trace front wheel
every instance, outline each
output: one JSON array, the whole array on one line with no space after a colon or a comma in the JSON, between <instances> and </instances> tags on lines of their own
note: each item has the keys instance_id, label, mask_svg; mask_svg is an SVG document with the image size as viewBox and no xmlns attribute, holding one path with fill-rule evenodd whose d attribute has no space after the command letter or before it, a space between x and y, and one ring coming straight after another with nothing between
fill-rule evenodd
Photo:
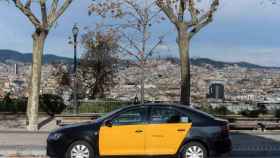
<instances>
[{"instance_id":1,"label":"front wheel","mask_svg":"<svg viewBox=\"0 0 280 158\"><path fill-rule=\"evenodd\" d=\"M183 147L180 153L180 158L207 158L207 151L205 147L200 143L196 142L191 142L187 144L183 146Z\"/></svg>"},{"instance_id":2,"label":"front wheel","mask_svg":"<svg viewBox=\"0 0 280 158\"><path fill-rule=\"evenodd\" d=\"M77 141L70 145L70 146L67 151L66 156L66 158L94 158L94 151L90 144L84 141Z\"/></svg>"}]
</instances>

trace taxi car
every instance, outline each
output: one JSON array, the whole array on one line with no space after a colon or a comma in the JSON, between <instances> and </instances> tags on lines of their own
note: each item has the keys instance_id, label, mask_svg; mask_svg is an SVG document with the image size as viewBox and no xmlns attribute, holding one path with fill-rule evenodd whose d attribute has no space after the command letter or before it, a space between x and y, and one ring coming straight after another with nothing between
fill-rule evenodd
<instances>
[{"instance_id":1,"label":"taxi car","mask_svg":"<svg viewBox=\"0 0 280 158\"><path fill-rule=\"evenodd\" d=\"M92 122L66 126L50 133L47 140L47 156L52 157L79 158L87 158L108 157L115 156L119 157L142 156L173 156L181 158L206 158L211 155L226 153L231 151L231 141L229 135L228 121L218 119L208 114L192 108L181 105L159 104L145 104L143 105L135 105L122 108L112 112Z\"/></svg>"}]
</instances>

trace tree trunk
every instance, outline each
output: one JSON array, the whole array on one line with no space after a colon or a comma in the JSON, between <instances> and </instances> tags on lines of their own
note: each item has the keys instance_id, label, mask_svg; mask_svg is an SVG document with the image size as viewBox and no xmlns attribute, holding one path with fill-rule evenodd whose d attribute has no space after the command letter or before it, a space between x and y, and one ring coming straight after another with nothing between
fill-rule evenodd
<instances>
[{"instance_id":1,"label":"tree trunk","mask_svg":"<svg viewBox=\"0 0 280 158\"><path fill-rule=\"evenodd\" d=\"M141 82L140 80L141 84L141 89L140 87L141 93L141 99L140 97L141 104L144 104L145 100L144 102L145 89L143 88L145 88L144 83L145 78L144 65L143 66L141 69L141 80L140 78Z\"/></svg>"},{"instance_id":2,"label":"tree trunk","mask_svg":"<svg viewBox=\"0 0 280 158\"><path fill-rule=\"evenodd\" d=\"M47 36L47 32L45 31L38 31L38 30L32 35L33 39L33 45L32 60L31 81L30 79L29 92L28 102L27 113L27 130L32 131L37 131L38 129L38 117L39 101L40 89L41 75L42 59L44 46L45 40Z\"/></svg>"},{"instance_id":3,"label":"tree trunk","mask_svg":"<svg viewBox=\"0 0 280 158\"><path fill-rule=\"evenodd\" d=\"M189 41L187 29L187 28L183 27L183 26L178 28L178 43L180 55L180 59L181 77L181 95L180 100L181 104L186 105L190 105L190 91L191 87L190 70L189 49Z\"/></svg>"}]
</instances>

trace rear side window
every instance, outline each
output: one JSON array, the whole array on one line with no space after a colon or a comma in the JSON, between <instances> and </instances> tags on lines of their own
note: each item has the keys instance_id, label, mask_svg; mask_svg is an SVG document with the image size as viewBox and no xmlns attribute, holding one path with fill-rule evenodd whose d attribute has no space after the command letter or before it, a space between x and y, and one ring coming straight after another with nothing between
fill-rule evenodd
<instances>
[{"instance_id":1,"label":"rear side window","mask_svg":"<svg viewBox=\"0 0 280 158\"><path fill-rule=\"evenodd\" d=\"M196 126L204 126L208 124L211 119L211 118L204 115L196 112L194 111L188 111L188 116L189 114L191 121L192 119L192 124Z\"/></svg>"},{"instance_id":2,"label":"rear side window","mask_svg":"<svg viewBox=\"0 0 280 158\"><path fill-rule=\"evenodd\" d=\"M150 123L157 123L155 124L164 123L177 123L188 122L188 117L179 111L175 109L171 108L170 108L152 107L150 113Z\"/></svg>"}]
</instances>

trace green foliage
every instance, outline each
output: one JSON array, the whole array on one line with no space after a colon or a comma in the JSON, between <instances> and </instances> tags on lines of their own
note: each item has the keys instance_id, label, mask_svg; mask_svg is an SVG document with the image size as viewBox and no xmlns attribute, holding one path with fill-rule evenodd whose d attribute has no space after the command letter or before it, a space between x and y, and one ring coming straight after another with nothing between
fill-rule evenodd
<instances>
[{"instance_id":1,"label":"green foliage","mask_svg":"<svg viewBox=\"0 0 280 158\"><path fill-rule=\"evenodd\" d=\"M276 118L280 118L280 109L277 109L274 114L274 115Z\"/></svg>"},{"instance_id":2,"label":"green foliage","mask_svg":"<svg viewBox=\"0 0 280 158\"><path fill-rule=\"evenodd\" d=\"M44 94L40 96L40 104L39 104L41 109L48 114L48 115L53 116L56 114L60 114L66 107L66 106L63 101L63 99L59 96L51 94Z\"/></svg>"},{"instance_id":3,"label":"green foliage","mask_svg":"<svg viewBox=\"0 0 280 158\"><path fill-rule=\"evenodd\" d=\"M201 110L210 114L215 115L229 115L233 114L233 112L229 110L224 106L213 108L210 106L204 106L199 110Z\"/></svg>"},{"instance_id":4,"label":"green foliage","mask_svg":"<svg viewBox=\"0 0 280 158\"><path fill-rule=\"evenodd\" d=\"M7 94L1 102L0 100L0 112L8 112L15 113L22 112L26 112L27 103L27 99L26 98L12 99L10 98L10 94Z\"/></svg>"},{"instance_id":5,"label":"green foliage","mask_svg":"<svg viewBox=\"0 0 280 158\"><path fill-rule=\"evenodd\" d=\"M241 115L247 117L256 118L260 116L258 115L262 115L260 114L264 115L268 113L268 109L266 108L265 104L259 104L256 109L252 110L244 110L240 112Z\"/></svg>"},{"instance_id":6,"label":"green foliage","mask_svg":"<svg viewBox=\"0 0 280 158\"><path fill-rule=\"evenodd\" d=\"M55 114L61 113L66 107L67 106L63 103L63 99L60 97L56 95L49 94L45 94L41 96L40 97L40 107L39 111L41 112L45 112L49 115L52 116ZM0 100L0 112L4 112L17 113L22 112L20 113L25 113L27 108L27 103L28 99L27 98L11 99L9 94L7 94L1 102Z\"/></svg>"},{"instance_id":7,"label":"green foliage","mask_svg":"<svg viewBox=\"0 0 280 158\"><path fill-rule=\"evenodd\" d=\"M256 109L258 110L244 110L240 112L240 116L241 115L246 117L255 118L259 117L260 113L261 115L260 110Z\"/></svg>"},{"instance_id":8,"label":"green foliage","mask_svg":"<svg viewBox=\"0 0 280 158\"><path fill-rule=\"evenodd\" d=\"M257 106L257 110L258 110L260 114L264 115L268 113L268 109L266 108L265 104L260 104Z\"/></svg>"}]
</instances>

